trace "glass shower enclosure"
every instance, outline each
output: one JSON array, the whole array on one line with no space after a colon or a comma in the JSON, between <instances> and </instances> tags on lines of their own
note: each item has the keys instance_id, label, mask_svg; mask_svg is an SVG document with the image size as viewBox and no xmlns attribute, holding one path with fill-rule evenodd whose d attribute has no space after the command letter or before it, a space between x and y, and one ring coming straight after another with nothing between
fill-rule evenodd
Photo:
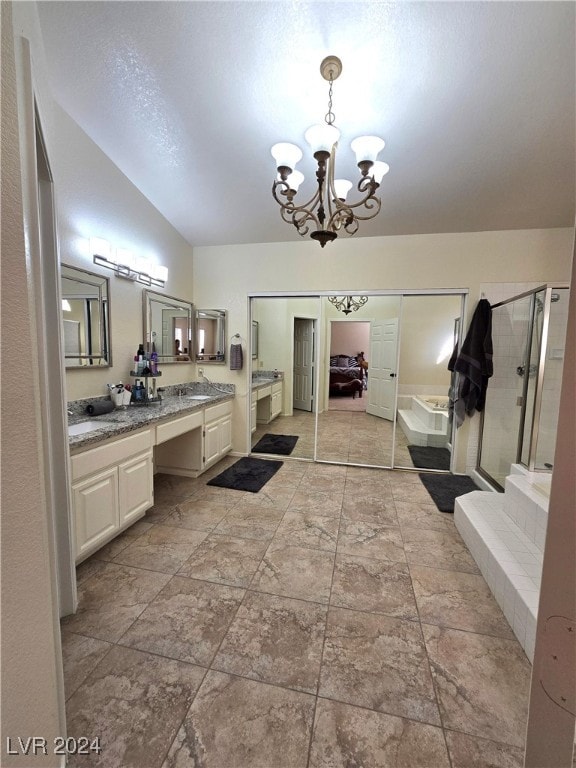
<instances>
[{"instance_id":1,"label":"glass shower enclosure","mask_svg":"<svg viewBox=\"0 0 576 768\"><path fill-rule=\"evenodd\" d=\"M555 444L568 313L568 286L546 285L492 306L492 328L494 373L488 387L485 408L482 415L478 465L479 473L501 490L512 464L521 463L531 471L549 471L553 469Z\"/></svg>"}]
</instances>

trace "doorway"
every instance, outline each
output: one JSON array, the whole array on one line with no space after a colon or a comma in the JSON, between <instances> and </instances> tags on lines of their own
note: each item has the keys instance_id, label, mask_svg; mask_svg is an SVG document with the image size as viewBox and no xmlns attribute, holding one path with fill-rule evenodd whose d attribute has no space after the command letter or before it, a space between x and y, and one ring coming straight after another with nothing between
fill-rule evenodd
<instances>
[{"instance_id":1,"label":"doorway","mask_svg":"<svg viewBox=\"0 0 576 768\"><path fill-rule=\"evenodd\" d=\"M328 411L366 411L368 382L368 370L364 367L369 364L365 361L369 358L370 338L370 320L350 320L343 318L330 320L328 345L329 347L331 376L329 381L328 404ZM361 387L356 386L356 381L360 381ZM345 366L338 367L341 361ZM346 376L350 376L348 382Z\"/></svg>"}]
</instances>

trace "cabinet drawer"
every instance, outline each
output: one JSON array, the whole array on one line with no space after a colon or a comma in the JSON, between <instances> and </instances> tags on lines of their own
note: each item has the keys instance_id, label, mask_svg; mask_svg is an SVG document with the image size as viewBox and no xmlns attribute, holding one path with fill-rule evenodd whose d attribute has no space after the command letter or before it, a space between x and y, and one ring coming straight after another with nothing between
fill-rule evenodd
<instances>
[{"instance_id":1,"label":"cabinet drawer","mask_svg":"<svg viewBox=\"0 0 576 768\"><path fill-rule=\"evenodd\" d=\"M215 420L223 417L232 413L232 403L229 401L213 406L209 407L205 409L205 425Z\"/></svg>"},{"instance_id":2,"label":"cabinet drawer","mask_svg":"<svg viewBox=\"0 0 576 768\"><path fill-rule=\"evenodd\" d=\"M257 390L252 390L251 393L251 403L256 403L258 398Z\"/></svg>"},{"instance_id":3,"label":"cabinet drawer","mask_svg":"<svg viewBox=\"0 0 576 768\"><path fill-rule=\"evenodd\" d=\"M260 400L271 395L272 389L270 385L268 385L257 390L257 399Z\"/></svg>"},{"instance_id":4,"label":"cabinet drawer","mask_svg":"<svg viewBox=\"0 0 576 768\"><path fill-rule=\"evenodd\" d=\"M203 409L196 412L160 425L156 429L156 444L159 444L192 430L202 426L204 422Z\"/></svg>"},{"instance_id":5,"label":"cabinet drawer","mask_svg":"<svg viewBox=\"0 0 576 768\"><path fill-rule=\"evenodd\" d=\"M283 381L279 381L272 384L272 394L278 393L282 391Z\"/></svg>"},{"instance_id":6,"label":"cabinet drawer","mask_svg":"<svg viewBox=\"0 0 576 768\"><path fill-rule=\"evenodd\" d=\"M78 454L71 457L71 472L73 481L109 466L116 465L135 454L143 452L151 448L153 443L152 436L152 430L146 430L118 440L110 440L98 447Z\"/></svg>"}]
</instances>

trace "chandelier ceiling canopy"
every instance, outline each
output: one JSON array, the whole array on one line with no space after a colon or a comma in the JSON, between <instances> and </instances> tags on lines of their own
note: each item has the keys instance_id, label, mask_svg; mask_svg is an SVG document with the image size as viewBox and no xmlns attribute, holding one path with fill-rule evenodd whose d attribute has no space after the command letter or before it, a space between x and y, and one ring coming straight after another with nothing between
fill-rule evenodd
<instances>
[{"instance_id":1,"label":"chandelier ceiling canopy","mask_svg":"<svg viewBox=\"0 0 576 768\"><path fill-rule=\"evenodd\" d=\"M385 144L381 138L374 136L362 136L354 139L351 143L361 175L356 187L361 198L354 202L347 202L347 196L353 185L349 180L335 178L335 162L340 132L334 124L335 116L332 110L333 82L341 75L342 63L336 56L328 56L321 62L320 71L323 78L329 81L328 111L323 123L311 126L304 135L317 162L317 187L311 198L301 205L295 204L295 198L305 176L295 168L302 156L302 150L296 145L285 142L275 144L270 151L277 164L277 174L271 193L280 206L282 219L295 226L301 236L309 235L324 247L326 243L335 240L342 231L353 236L359 228L359 221L371 219L379 213L382 201L375 195L383 177L389 170L388 164L376 159Z\"/></svg>"},{"instance_id":2,"label":"chandelier ceiling canopy","mask_svg":"<svg viewBox=\"0 0 576 768\"><path fill-rule=\"evenodd\" d=\"M368 296L360 296L356 297L349 295L351 296L334 296L328 297L329 302L334 305L337 310L342 311L345 315L349 315L353 311L357 311L366 304L368 300Z\"/></svg>"}]
</instances>

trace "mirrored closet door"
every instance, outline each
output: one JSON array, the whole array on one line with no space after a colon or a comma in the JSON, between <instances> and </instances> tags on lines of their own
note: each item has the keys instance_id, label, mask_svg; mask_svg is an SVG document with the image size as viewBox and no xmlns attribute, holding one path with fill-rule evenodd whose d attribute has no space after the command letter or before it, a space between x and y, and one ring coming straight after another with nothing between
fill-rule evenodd
<instances>
[{"instance_id":1,"label":"mirrored closet door","mask_svg":"<svg viewBox=\"0 0 576 768\"><path fill-rule=\"evenodd\" d=\"M258 354L252 361L252 399L251 444L253 452L371 467L449 470L452 450L452 424L448 417L448 395L452 377L447 367L459 329L463 302L463 294L403 294L397 293L342 297L339 304L332 296L292 297L259 297L251 299L252 320L258 329Z\"/></svg>"}]
</instances>

